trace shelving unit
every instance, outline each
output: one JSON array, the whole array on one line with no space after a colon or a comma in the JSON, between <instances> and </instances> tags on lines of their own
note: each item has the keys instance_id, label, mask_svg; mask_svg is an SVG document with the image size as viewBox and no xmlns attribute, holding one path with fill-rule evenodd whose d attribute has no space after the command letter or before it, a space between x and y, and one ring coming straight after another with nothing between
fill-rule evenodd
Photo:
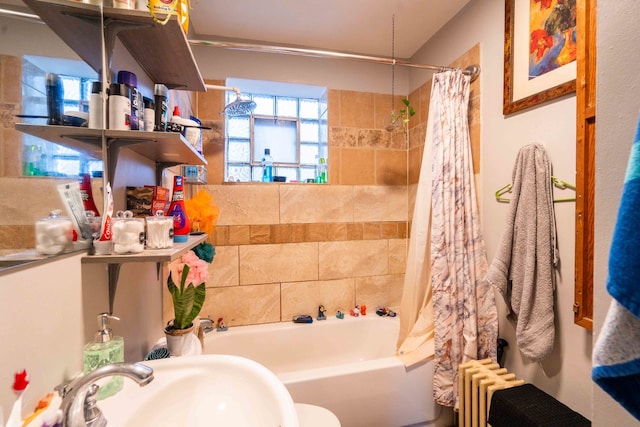
<instances>
[{"instance_id":1,"label":"shelving unit","mask_svg":"<svg viewBox=\"0 0 640 427\"><path fill-rule=\"evenodd\" d=\"M198 91L205 91L205 84L194 58L185 34L176 17L172 16L165 25L157 24L148 12L104 7L102 13L104 18L106 56L110 59L116 35L153 82L164 84L171 89ZM64 0L24 0L25 4L35 13L73 50L98 73L102 70L103 59L100 47L102 43L102 29L101 12L99 6ZM110 65L109 59L105 62Z\"/></svg>"},{"instance_id":2,"label":"shelving unit","mask_svg":"<svg viewBox=\"0 0 640 427\"><path fill-rule=\"evenodd\" d=\"M98 73L104 68L110 67L116 36L154 83L161 83L172 89L196 91L205 91L204 81L200 73L183 30L174 15L165 25L155 23L149 12L111 8L65 0L24 0L25 4L35 13L73 50ZM117 163L121 149L126 148L156 163L156 183L159 183L164 168L181 164L207 165L205 158L179 133L104 130L65 126L23 124L16 124L17 130L79 151L93 158L104 160L107 169L104 180L112 180L117 171ZM121 265L125 263L156 263L158 279L161 274L161 264L178 258L189 250L207 239L207 235L190 236L187 243L176 243L171 249L157 250L146 250L139 254L121 255L87 255L82 258L82 264L108 264L109 309L112 314Z\"/></svg>"}]
</instances>

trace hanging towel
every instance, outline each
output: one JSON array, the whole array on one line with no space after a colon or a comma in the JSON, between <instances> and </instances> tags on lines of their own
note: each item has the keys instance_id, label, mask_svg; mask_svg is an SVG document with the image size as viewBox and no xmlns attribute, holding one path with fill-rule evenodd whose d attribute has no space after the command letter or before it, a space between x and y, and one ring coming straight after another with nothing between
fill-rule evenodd
<instances>
[{"instance_id":1,"label":"hanging towel","mask_svg":"<svg viewBox=\"0 0 640 427\"><path fill-rule=\"evenodd\" d=\"M497 252L489 268L486 278L501 294L507 306L509 319L516 325L516 337L518 346L524 355L537 362L545 359L552 351L555 337L554 316L555 269L558 263L550 161L542 145L535 143L520 148L512 176L512 194L506 224Z\"/></svg>"},{"instance_id":2,"label":"hanging towel","mask_svg":"<svg viewBox=\"0 0 640 427\"><path fill-rule=\"evenodd\" d=\"M593 352L592 379L637 419L640 420L640 342L640 230L638 223L640 211L640 124L639 122L628 163L624 185L610 250L608 274L606 288L613 298Z\"/></svg>"}]
</instances>

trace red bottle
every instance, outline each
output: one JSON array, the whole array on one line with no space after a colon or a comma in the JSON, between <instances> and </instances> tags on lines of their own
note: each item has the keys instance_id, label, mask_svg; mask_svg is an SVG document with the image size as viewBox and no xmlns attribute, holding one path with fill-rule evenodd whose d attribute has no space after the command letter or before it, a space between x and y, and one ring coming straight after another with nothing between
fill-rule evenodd
<instances>
[{"instance_id":1,"label":"red bottle","mask_svg":"<svg viewBox=\"0 0 640 427\"><path fill-rule=\"evenodd\" d=\"M93 216L96 217L100 216L99 212L97 208L93 199L92 194L91 179L89 174L85 173L86 174L82 174L82 178L80 181L80 191L84 206L85 212L93 212Z\"/></svg>"},{"instance_id":2,"label":"red bottle","mask_svg":"<svg viewBox=\"0 0 640 427\"><path fill-rule=\"evenodd\" d=\"M172 216L174 220L174 242L187 242L190 231L190 221L184 205L184 199L183 176L179 175L175 175L174 180L172 199L167 216Z\"/></svg>"}]
</instances>

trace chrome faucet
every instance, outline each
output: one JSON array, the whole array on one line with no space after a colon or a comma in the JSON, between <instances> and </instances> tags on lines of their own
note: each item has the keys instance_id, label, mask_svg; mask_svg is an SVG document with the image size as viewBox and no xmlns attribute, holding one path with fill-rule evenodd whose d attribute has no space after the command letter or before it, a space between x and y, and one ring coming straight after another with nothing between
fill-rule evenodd
<instances>
[{"instance_id":1,"label":"chrome faucet","mask_svg":"<svg viewBox=\"0 0 640 427\"><path fill-rule=\"evenodd\" d=\"M106 419L96 404L96 394L99 388L94 382L102 378L117 375L129 377L142 386L149 384L153 379L153 369L141 363L114 363L99 368L85 375L74 379L71 383L57 387L62 399L60 407L63 417L63 427L103 427L107 425Z\"/></svg>"}]
</instances>

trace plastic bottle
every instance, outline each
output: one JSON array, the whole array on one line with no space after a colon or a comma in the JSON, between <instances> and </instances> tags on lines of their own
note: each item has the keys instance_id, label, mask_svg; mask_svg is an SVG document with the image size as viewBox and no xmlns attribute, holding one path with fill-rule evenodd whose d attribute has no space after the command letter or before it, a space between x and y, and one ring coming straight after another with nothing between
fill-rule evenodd
<instances>
[{"instance_id":1,"label":"plastic bottle","mask_svg":"<svg viewBox=\"0 0 640 427\"><path fill-rule=\"evenodd\" d=\"M108 121L109 125L109 129L116 130L130 130L130 123L131 107L130 96L131 90L126 84L112 83L110 86L108 102L109 100L109 117Z\"/></svg>"},{"instance_id":2,"label":"plastic bottle","mask_svg":"<svg viewBox=\"0 0 640 427\"><path fill-rule=\"evenodd\" d=\"M155 110L155 120L154 131L166 132L166 130L168 115L168 90L166 86L162 84L155 84L154 90Z\"/></svg>"},{"instance_id":3,"label":"plastic bottle","mask_svg":"<svg viewBox=\"0 0 640 427\"><path fill-rule=\"evenodd\" d=\"M145 131L153 131L155 126L155 104L152 98L143 97L143 104L144 108L143 111L144 123L144 127L143 125Z\"/></svg>"},{"instance_id":4,"label":"plastic bottle","mask_svg":"<svg viewBox=\"0 0 640 427\"><path fill-rule=\"evenodd\" d=\"M273 182L273 159L270 154L270 149L266 148L264 151L264 156L262 159L262 165L263 171L262 178L262 182Z\"/></svg>"},{"instance_id":5,"label":"plastic bottle","mask_svg":"<svg viewBox=\"0 0 640 427\"><path fill-rule=\"evenodd\" d=\"M112 331L108 326L110 320L118 320L120 319L107 313L102 313L97 316L98 326L98 330L95 336L95 340L85 345L83 353L83 371L86 374L100 367L113 363L124 362L124 341L122 337L113 336ZM123 388L124 380L122 376L113 376L107 383L101 386L97 394L98 400L114 395Z\"/></svg>"},{"instance_id":6,"label":"plastic bottle","mask_svg":"<svg viewBox=\"0 0 640 427\"><path fill-rule=\"evenodd\" d=\"M103 112L102 87L102 82L96 81L91 83L91 93L89 103L89 112L88 127L96 129L102 129Z\"/></svg>"},{"instance_id":7,"label":"plastic bottle","mask_svg":"<svg viewBox=\"0 0 640 427\"><path fill-rule=\"evenodd\" d=\"M184 195L183 176L179 175L175 175L174 180L172 199L168 212L168 216L172 216L174 220L174 242L187 242L190 231L190 221L184 203Z\"/></svg>"},{"instance_id":8,"label":"plastic bottle","mask_svg":"<svg viewBox=\"0 0 640 427\"><path fill-rule=\"evenodd\" d=\"M37 145L30 145L25 153L24 166L24 170L23 172L25 176L37 176L41 173L39 171L40 151L40 147Z\"/></svg>"},{"instance_id":9,"label":"plastic bottle","mask_svg":"<svg viewBox=\"0 0 640 427\"><path fill-rule=\"evenodd\" d=\"M119 71L117 77L118 83L125 84L130 90L130 130L139 130L139 93L137 87L137 77L134 73L127 71Z\"/></svg>"},{"instance_id":10,"label":"plastic bottle","mask_svg":"<svg viewBox=\"0 0 640 427\"><path fill-rule=\"evenodd\" d=\"M47 99L48 121L48 125L63 125L63 113L64 91L62 79L57 74L51 73L47 73L45 78L46 82L46 95Z\"/></svg>"},{"instance_id":11,"label":"plastic bottle","mask_svg":"<svg viewBox=\"0 0 640 427\"><path fill-rule=\"evenodd\" d=\"M321 157L318 162L316 166L316 173L315 182L318 183L327 183L327 166L326 161L324 157Z\"/></svg>"}]
</instances>

